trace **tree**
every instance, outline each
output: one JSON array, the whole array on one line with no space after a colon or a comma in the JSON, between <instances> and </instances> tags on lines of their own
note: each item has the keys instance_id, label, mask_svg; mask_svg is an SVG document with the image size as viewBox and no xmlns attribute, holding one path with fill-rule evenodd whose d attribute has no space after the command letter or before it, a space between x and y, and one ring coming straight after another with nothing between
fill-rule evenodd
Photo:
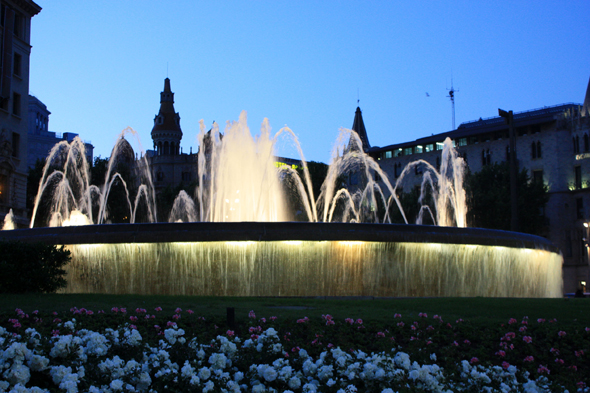
<instances>
[{"instance_id":1,"label":"tree","mask_svg":"<svg viewBox=\"0 0 590 393\"><path fill-rule=\"evenodd\" d=\"M468 202L468 226L504 230L510 230L511 209L510 204L510 176L508 163L496 163L484 167L480 172L467 174L465 181L465 186ZM543 212L549 198L547 185L540 181L532 181L525 168L518 173L518 223L520 232L538 235L543 235L547 228L547 222Z\"/></svg>"}]
</instances>

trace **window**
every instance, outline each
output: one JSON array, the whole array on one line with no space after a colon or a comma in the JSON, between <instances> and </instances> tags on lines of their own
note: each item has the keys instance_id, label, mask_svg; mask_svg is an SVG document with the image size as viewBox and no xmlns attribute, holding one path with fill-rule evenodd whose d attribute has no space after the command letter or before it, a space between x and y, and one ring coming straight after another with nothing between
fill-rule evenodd
<instances>
[{"instance_id":1,"label":"window","mask_svg":"<svg viewBox=\"0 0 590 393\"><path fill-rule=\"evenodd\" d=\"M537 141L536 145L537 155L536 153L537 157L537 158L541 158L542 157L541 142L539 141Z\"/></svg>"},{"instance_id":2,"label":"window","mask_svg":"<svg viewBox=\"0 0 590 393\"><path fill-rule=\"evenodd\" d=\"M403 155L403 152L401 148L400 148L396 150L394 155L395 157L399 157Z\"/></svg>"},{"instance_id":3,"label":"window","mask_svg":"<svg viewBox=\"0 0 590 393\"><path fill-rule=\"evenodd\" d=\"M466 146L467 144L467 138L459 138L457 141L457 142L456 146L460 147L462 146Z\"/></svg>"},{"instance_id":4,"label":"window","mask_svg":"<svg viewBox=\"0 0 590 393\"><path fill-rule=\"evenodd\" d=\"M20 117L21 113L21 95L15 92L13 94L13 115L18 116Z\"/></svg>"},{"instance_id":5,"label":"window","mask_svg":"<svg viewBox=\"0 0 590 393\"><path fill-rule=\"evenodd\" d=\"M491 164L491 154L489 149L485 150L486 149L482 150L482 166L489 165Z\"/></svg>"},{"instance_id":6,"label":"window","mask_svg":"<svg viewBox=\"0 0 590 393\"><path fill-rule=\"evenodd\" d=\"M575 189L581 189L582 187L582 183L581 168L580 166L576 166L575 169L575 185L574 183Z\"/></svg>"},{"instance_id":7,"label":"window","mask_svg":"<svg viewBox=\"0 0 590 393\"><path fill-rule=\"evenodd\" d=\"M535 142L532 142L531 149L531 155L532 159L536 159L537 157L537 151Z\"/></svg>"},{"instance_id":8,"label":"window","mask_svg":"<svg viewBox=\"0 0 590 393\"><path fill-rule=\"evenodd\" d=\"M394 176L395 178L399 177L400 173L401 165L401 163L395 163L394 166Z\"/></svg>"},{"instance_id":9,"label":"window","mask_svg":"<svg viewBox=\"0 0 590 393\"><path fill-rule=\"evenodd\" d=\"M20 157L19 156L20 144L20 135L17 133L12 133L12 156L16 158Z\"/></svg>"},{"instance_id":10,"label":"window","mask_svg":"<svg viewBox=\"0 0 590 393\"><path fill-rule=\"evenodd\" d=\"M583 219L584 217L584 211L583 198L579 197L581 198L576 198L576 218L579 219Z\"/></svg>"},{"instance_id":11,"label":"window","mask_svg":"<svg viewBox=\"0 0 590 393\"><path fill-rule=\"evenodd\" d=\"M436 142L436 148L437 152L439 150L443 150L444 144L443 142Z\"/></svg>"},{"instance_id":12,"label":"window","mask_svg":"<svg viewBox=\"0 0 590 393\"><path fill-rule=\"evenodd\" d=\"M573 139L573 144L574 154L579 154L580 152L580 147L579 136L575 136Z\"/></svg>"},{"instance_id":13,"label":"window","mask_svg":"<svg viewBox=\"0 0 590 393\"><path fill-rule=\"evenodd\" d=\"M425 147L425 152L429 152L434 151L434 145L432 144L427 144Z\"/></svg>"},{"instance_id":14,"label":"window","mask_svg":"<svg viewBox=\"0 0 590 393\"><path fill-rule=\"evenodd\" d=\"M14 54L13 61L13 71L14 75L19 76L21 76L22 58L22 56L18 53L15 52Z\"/></svg>"},{"instance_id":15,"label":"window","mask_svg":"<svg viewBox=\"0 0 590 393\"><path fill-rule=\"evenodd\" d=\"M418 154L423 152L423 146L419 145L418 144L415 148L415 153L417 153Z\"/></svg>"},{"instance_id":16,"label":"window","mask_svg":"<svg viewBox=\"0 0 590 393\"><path fill-rule=\"evenodd\" d=\"M13 31L15 36L22 38L23 36L23 17L15 12L14 17L14 29Z\"/></svg>"},{"instance_id":17,"label":"window","mask_svg":"<svg viewBox=\"0 0 590 393\"><path fill-rule=\"evenodd\" d=\"M543 170L534 170L532 173L533 177L533 179L532 177L533 182L541 183L544 181L543 178Z\"/></svg>"},{"instance_id":18,"label":"window","mask_svg":"<svg viewBox=\"0 0 590 393\"><path fill-rule=\"evenodd\" d=\"M385 158L387 159L392 158L392 151L386 151L385 154Z\"/></svg>"}]
</instances>

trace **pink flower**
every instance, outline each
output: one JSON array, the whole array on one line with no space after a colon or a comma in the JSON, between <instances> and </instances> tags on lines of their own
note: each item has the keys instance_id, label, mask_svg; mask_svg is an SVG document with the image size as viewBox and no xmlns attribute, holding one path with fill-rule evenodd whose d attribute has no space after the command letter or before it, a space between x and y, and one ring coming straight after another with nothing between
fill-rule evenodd
<instances>
[{"instance_id":1,"label":"pink flower","mask_svg":"<svg viewBox=\"0 0 590 393\"><path fill-rule=\"evenodd\" d=\"M553 355L558 356L560 352L559 351L559 350L555 348L551 348L550 351Z\"/></svg>"},{"instance_id":2,"label":"pink flower","mask_svg":"<svg viewBox=\"0 0 590 393\"><path fill-rule=\"evenodd\" d=\"M133 322L136 322L138 320L137 316L130 316L130 320Z\"/></svg>"},{"instance_id":3,"label":"pink flower","mask_svg":"<svg viewBox=\"0 0 590 393\"><path fill-rule=\"evenodd\" d=\"M54 323L58 323L62 321L61 319L57 318L56 317L53 321Z\"/></svg>"},{"instance_id":4,"label":"pink flower","mask_svg":"<svg viewBox=\"0 0 590 393\"><path fill-rule=\"evenodd\" d=\"M394 316L394 318L400 318L403 316L401 314L397 313L395 313Z\"/></svg>"},{"instance_id":5,"label":"pink flower","mask_svg":"<svg viewBox=\"0 0 590 393\"><path fill-rule=\"evenodd\" d=\"M471 357L470 364L474 364L480 361L478 359L477 357L473 357L472 359Z\"/></svg>"},{"instance_id":6,"label":"pink flower","mask_svg":"<svg viewBox=\"0 0 590 393\"><path fill-rule=\"evenodd\" d=\"M398 325L396 326L400 327L404 327L405 326L404 322L400 322L396 324Z\"/></svg>"},{"instance_id":7,"label":"pink flower","mask_svg":"<svg viewBox=\"0 0 590 393\"><path fill-rule=\"evenodd\" d=\"M505 357L506 353L504 352L506 351L500 350L499 351L495 353L497 355L501 357Z\"/></svg>"},{"instance_id":8,"label":"pink flower","mask_svg":"<svg viewBox=\"0 0 590 393\"><path fill-rule=\"evenodd\" d=\"M120 312L125 314L127 312L126 308L120 308Z\"/></svg>"},{"instance_id":9,"label":"pink flower","mask_svg":"<svg viewBox=\"0 0 590 393\"><path fill-rule=\"evenodd\" d=\"M564 331L559 331L558 333L559 337L564 337L566 336L566 332Z\"/></svg>"},{"instance_id":10,"label":"pink flower","mask_svg":"<svg viewBox=\"0 0 590 393\"><path fill-rule=\"evenodd\" d=\"M249 318L255 319L256 317L256 316L253 310L251 310L248 315Z\"/></svg>"},{"instance_id":11,"label":"pink flower","mask_svg":"<svg viewBox=\"0 0 590 393\"><path fill-rule=\"evenodd\" d=\"M173 327L177 326L176 322L168 321L167 323L167 327Z\"/></svg>"},{"instance_id":12,"label":"pink flower","mask_svg":"<svg viewBox=\"0 0 590 393\"><path fill-rule=\"evenodd\" d=\"M130 327L130 329L135 330L137 330L137 327L135 325L131 324Z\"/></svg>"},{"instance_id":13,"label":"pink flower","mask_svg":"<svg viewBox=\"0 0 590 393\"><path fill-rule=\"evenodd\" d=\"M154 325L154 328L159 331L161 328L159 325Z\"/></svg>"},{"instance_id":14,"label":"pink flower","mask_svg":"<svg viewBox=\"0 0 590 393\"><path fill-rule=\"evenodd\" d=\"M259 320L263 323L266 323L266 318L262 318Z\"/></svg>"},{"instance_id":15,"label":"pink flower","mask_svg":"<svg viewBox=\"0 0 590 393\"><path fill-rule=\"evenodd\" d=\"M347 323L352 324L350 325L354 324L354 319L350 318L346 318L345 321Z\"/></svg>"},{"instance_id":16,"label":"pink flower","mask_svg":"<svg viewBox=\"0 0 590 393\"><path fill-rule=\"evenodd\" d=\"M268 319L272 320L270 321L274 321L278 318L276 316L272 316Z\"/></svg>"},{"instance_id":17,"label":"pink flower","mask_svg":"<svg viewBox=\"0 0 590 393\"><path fill-rule=\"evenodd\" d=\"M456 320L456 324L457 323L463 322L463 319L459 318L460 319Z\"/></svg>"},{"instance_id":18,"label":"pink flower","mask_svg":"<svg viewBox=\"0 0 590 393\"><path fill-rule=\"evenodd\" d=\"M361 319L357 319L356 322L356 324L362 325L363 324L363 320Z\"/></svg>"},{"instance_id":19,"label":"pink flower","mask_svg":"<svg viewBox=\"0 0 590 393\"><path fill-rule=\"evenodd\" d=\"M517 320L514 318L510 318L508 323L511 324L517 323Z\"/></svg>"},{"instance_id":20,"label":"pink flower","mask_svg":"<svg viewBox=\"0 0 590 393\"><path fill-rule=\"evenodd\" d=\"M175 311L175 313L179 313L183 311L182 310L181 308L176 308Z\"/></svg>"},{"instance_id":21,"label":"pink flower","mask_svg":"<svg viewBox=\"0 0 590 393\"><path fill-rule=\"evenodd\" d=\"M415 331L417 329L415 325L413 325L412 324L411 329Z\"/></svg>"},{"instance_id":22,"label":"pink flower","mask_svg":"<svg viewBox=\"0 0 590 393\"><path fill-rule=\"evenodd\" d=\"M544 323L545 321L545 319L541 318L537 319L537 322L540 323Z\"/></svg>"},{"instance_id":23,"label":"pink flower","mask_svg":"<svg viewBox=\"0 0 590 393\"><path fill-rule=\"evenodd\" d=\"M532 341L532 337L528 336L524 336L523 338L523 342L524 341L527 343L531 343Z\"/></svg>"},{"instance_id":24,"label":"pink flower","mask_svg":"<svg viewBox=\"0 0 590 393\"><path fill-rule=\"evenodd\" d=\"M302 319L297 320L297 323L305 323L309 321L309 319L307 316Z\"/></svg>"},{"instance_id":25,"label":"pink flower","mask_svg":"<svg viewBox=\"0 0 590 393\"><path fill-rule=\"evenodd\" d=\"M564 364L564 360L562 359L557 358L556 357L555 362L559 364Z\"/></svg>"},{"instance_id":26,"label":"pink flower","mask_svg":"<svg viewBox=\"0 0 590 393\"><path fill-rule=\"evenodd\" d=\"M584 351L582 350L578 350L580 351L575 351L575 356L578 357L582 357L580 356L584 355Z\"/></svg>"},{"instance_id":27,"label":"pink flower","mask_svg":"<svg viewBox=\"0 0 590 393\"><path fill-rule=\"evenodd\" d=\"M523 360L526 362L532 362L534 361L534 357L532 356L528 356Z\"/></svg>"},{"instance_id":28,"label":"pink flower","mask_svg":"<svg viewBox=\"0 0 590 393\"><path fill-rule=\"evenodd\" d=\"M117 313L119 312L119 309L117 307L113 307L111 310L112 312Z\"/></svg>"},{"instance_id":29,"label":"pink flower","mask_svg":"<svg viewBox=\"0 0 590 393\"><path fill-rule=\"evenodd\" d=\"M381 332L379 332L375 335L378 337L385 337L385 333Z\"/></svg>"},{"instance_id":30,"label":"pink flower","mask_svg":"<svg viewBox=\"0 0 590 393\"><path fill-rule=\"evenodd\" d=\"M162 311L162 308L158 306L158 307L155 308L155 311L158 312Z\"/></svg>"},{"instance_id":31,"label":"pink flower","mask_svg":"<svg viewBox=\"0 0 590 393\"><path fill-rule=\"evenodd\" d=\"M59 330L52 330L51 334L53 338L54 337L59 336Z\"/></svg>"},{"instance_id":32,"label":"pink flower","mask_svg":"<svg viewBox=\"0 0 590 393\"><path fill-rule=\"evenodd\" d=\"M454 341L452 345L457 346L458 346L460 345L456 342L458 341Z\"/></svg>"},{"instance_id":33,"label":"pink flower","mask_svg":"<svg viewBox=\"0 0 590 393\"><path fill-rule=\"evenodd\" d=\"M233 337L235 334L235 332L231 330L229 330L225 333L230 337Z\"/></svg>"},{"instance_id":34,"label":"pink flower","mask_svg":"<svg viewBox=\"0 0 590 393\"><path fill-rule=\"evenodd\" d=\"M526 333L527 327L525 326L521 326L519 329L519 331L524 333L525 331Z\"/></svg>"},{"instance_id":35,"label":"pink flower","mask_svg":"<svg viewBox=\"0 0 590 393\"><path fill-rule=\"evenodd\" d=\"M194 310L193 312L190 308L189 310L188 308L187 313L190 315L194 314Z\"/></svg>"},{"instance_id":36,"label":"pink flower","mask_svg":"<svg viewBox=\"0 0 590 393\"><path fill-rule=\"evenodd\" d=\"M181 318L181 315L180 314L176 314L171 317L177 320Z\"/></svg>"},{"instance_id":37,"label":"pink flower","mask_svg":"<svg viewBox=\"0 0 590 393\"><path fill-rule=\"evenodd\" d=\"M426 318L427 318L427 313L419 313L419 317Z\"/></svg>"},{"instance_id":38,"label":"pink flower","mask_svg":"<svg viewBox=\"0 0 590 393\"><path fill-rule=\"evenodd\" d=\"M590 327L585 327L585 331L588 332L590 332Z\"/></svg>"},{"instance_id":39,"label":"pink flower","mask_svg":"<svg viewBox=\"0 0 590 393\"><path fill-rule=\"evenodd\" d=\"M550 374L550 370L545 366L539 365L537 372L540 374L541 374L545 373Z\"/></svg>"},{"instance_id":40,"label":"pink flower","mask_svg":"<svg viewBox=\"0 0 590 393\"><path fill-rule=\"evenodd\" d=\"M508 362L504 361L502 362L502 366L504 369L508 369L510 366L510 364Z\"/></svg>"},{"instance_id":41,"label":"pink flower","mask_svg":"<svg viewBox=\"0 0 590 393\"><path fill-rule=\"evenodd\" d=\"M578 388L579 389L584 389L586 387L586 383L581 381L576 384L576 385Z\"/></svg>"},{"instance_id":42,"label":"pink flower","mask_svg":"<svg viewBox=\"0 0 590 393\"><path fill-rule=\"evenodd\" d=\"M465 341L464 339L464 344L469 345L472 343L470 341L466 339Z\"/></svg>"}]
</instances>

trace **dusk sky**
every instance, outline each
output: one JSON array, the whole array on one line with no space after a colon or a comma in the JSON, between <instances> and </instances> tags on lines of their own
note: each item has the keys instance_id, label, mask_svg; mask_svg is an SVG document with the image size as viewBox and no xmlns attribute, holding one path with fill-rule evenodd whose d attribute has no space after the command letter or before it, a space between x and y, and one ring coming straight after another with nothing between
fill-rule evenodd
<instances>
[{"instance_id":1,"label":"dusk sky","mask_svg":"<svg viewBox=\"0 0 590 393\"><path fill-rule=\"evenodd\" d=\"M195 148L201 118L209 128L215 120L223 131L226 121L237 121L241 111L247 111L250 130L256 135L265 116L276 133L286 124L297 135L307 160L327 162L340 128L351 128L358 98L371 146L385 146L452 130L452 110L448 94L452 77L456 95L456 124L497 115L498 108L517 112L571 102L582 104L590 76L590 0L555 1L261 1L124 1L34 0L44 9L31 20L30 93L40 99L50 110L49 131L74 132L95 146L95 156L108 157L117 135L128 125L138 132L144 149L152 149L151 132L165 78L169 76L184 135L181 144L185 153ZM297 158L295 152L282 145L277 154Z\"/></svg>"}]
</instances>

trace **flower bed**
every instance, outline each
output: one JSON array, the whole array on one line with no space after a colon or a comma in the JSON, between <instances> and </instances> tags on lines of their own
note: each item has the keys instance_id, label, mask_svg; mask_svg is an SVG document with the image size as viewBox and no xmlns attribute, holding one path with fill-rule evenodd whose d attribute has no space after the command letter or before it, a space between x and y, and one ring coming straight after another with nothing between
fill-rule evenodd
<instances>
[{"instance_id":1,"label":"flower bed","mask_svg":"<svg viewBox=\"0 0 590 393\"><path fill-rule=\"evenodd\" d=\"M258 318L252 310L247 318L231 330L224 321L207 320L188 310L164 311L158 306L155 310L114 308L108 312L74 308L67 315L30 313L17 309L15 315L1 320L0 335L0 391L137 392L193 391L214 392L413 392L480 391L501 392L570 391L589 392L586 382L590 376L587 355L590 349L590 327L562 329L556 320L511 319L499 326L478 326L464 320L448 321L437 315L418 314L418 318L408 318L394 313L388 326L372 326L357 318L335 319L328 314L315 321L305 317L290 322L276 317Z\"/></svg>"}]
</instances>

